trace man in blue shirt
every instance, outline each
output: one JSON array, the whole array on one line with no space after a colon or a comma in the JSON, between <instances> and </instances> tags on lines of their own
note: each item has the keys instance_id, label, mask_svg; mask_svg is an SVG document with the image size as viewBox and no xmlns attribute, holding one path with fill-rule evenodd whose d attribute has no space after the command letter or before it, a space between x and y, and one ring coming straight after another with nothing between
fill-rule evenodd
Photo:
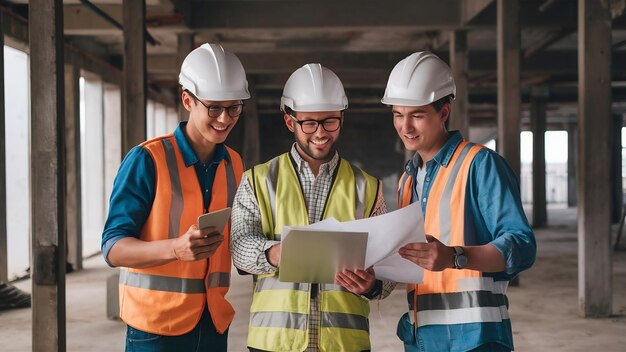
<instances>
[{"instance_id":1,"label":"man in blue shirt","mask_svg":"<svg viewBox=\"0 0 626 352\"><path fill-rule=\"evenodd\" d=\"M198 228L196 222L198 215L230 206L243 171L240 155L224 145L224 141L238 120L243 108L243 100L250 98L244 69L237 57L216 44L203 44L188 55L182 64L179 80L182 89L181 100L189 115L188 122L181 122L172 134L153 139L133 148L124 158L115 180L111 196L109 213L102 236L102 254L109 265L123 268L120 272L120 316L127 326L126 351L192 351L199 350L226 351L228 327L234 314L233 308L224 297L228 290L231 266L228 239L228 229Z\"/></svg>"},{"instance_id":2,"label":"man in blue shirt","mask_svg":"<svg viewBox=\"0 0 626 352\"><path fill-rule=\"evenodd\" d=\"M506 292L508 281L533 264L536 253L536 242L521 205L518 180L504 159L490 149L465 141L458 131L447 131L447 124L456 90L450 67L433 54L428 52L417 52L400 61L391 73L382 102L392 107L394 125L407 150L416 152L414 157L408 161L399 186L398 196L401 207L419 201L424 218L427 243L412 243L400 248L400 255L424 269L424 282L406 287L410 311L400 319L397 332L407 351L512 351L513 344Z\"/></svg>"}]
</instances>

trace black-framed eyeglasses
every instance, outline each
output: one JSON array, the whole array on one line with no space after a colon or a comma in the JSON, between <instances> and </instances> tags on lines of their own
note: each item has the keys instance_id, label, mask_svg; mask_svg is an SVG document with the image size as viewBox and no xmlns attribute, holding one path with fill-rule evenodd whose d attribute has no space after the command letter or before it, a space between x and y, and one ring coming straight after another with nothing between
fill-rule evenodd
<instances>
[{"instance_id":1,"label":"black-framed eyeglasses","mask_svg":"<svg viewBox=\"0 0 626 352\"><path fill-rule=\"evenodd\" d=\"M217 118L223 114L224 110L226 110L228 114L231 118L235 118L241 115L243 109L244 103L242 102L226 107L218 105L207 105L204 103L194 95L192 93L188 92L193 98L205 107L208 111L208 116L211 118Z\"/></svg>"},{"instance_id":2,"label":"black-framed eyeglasses","mask_svg":"<svg viewBox=\"0 0 626 352\"><path fill-rule=\"evenodd\" d=\"M300 125L303 132L307 134L311 134L315 133L320 125L322 125L323 129L328 132L332 132L336 131L340 128L342 117L331 117L321 120L297 120L292 114L288 115L293 119L293 121Z\"/></svg>"}]
</instances>

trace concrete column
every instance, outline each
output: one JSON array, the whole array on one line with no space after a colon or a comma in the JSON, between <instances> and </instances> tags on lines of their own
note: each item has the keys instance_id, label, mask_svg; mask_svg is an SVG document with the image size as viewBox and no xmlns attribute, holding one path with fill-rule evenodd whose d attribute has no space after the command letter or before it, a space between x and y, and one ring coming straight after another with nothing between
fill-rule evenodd
<instances>
[{"instance_id":1,"label":"concrete column","mask_svg":"<svg viewBox=\"0 0 626 352\"><path fill-rule=\"evenodd\" d=\"M0 76L2 79L0 86L0 169L0 282L8 282L8 265L7 226L7 217L6 206L7 202L6 187L6 148L5 125L5 105L4 82L4 34L2 31L3 14L0 14Z\"/></svg>"},{"instance_id":2,"label":"concrete column","mask_svg":"<svg viewBox=\"0 0 626 352\"><path fill-rule=\"evenodd\" d=\"M498 129L497 150L507 161L515 174L520 179L521 166L520 155L521 110L520 87L520 48L521 36L519 18L519 0L497 0L497 49L498 117L497 121ZM511 286L519 286L519 276L510 281Z\"/></svg>"},{"instance_id":3,"label":"concrete column","mask_svg":"<svg viewBox=\"0 0 626 352\"><path fill-rule=\"evenodd\" d=\"M124 48L122 118L122 154L126 153L134 146L146 140L146 103L147 95L146 72L145 13L145 0L123 1Z\"/></svg>"},{"instance_id":4,"label":"concrete column","mask_svg":"<svg viewBox=\"0 0 626 352\"><path fill-rule=\"evenodd\" d=\"M568 138L568 160L567 164L568 182L568 207L573 207L577 205L576 177L577 161L577 155L578 128L575 123L569 123L567 128Z\"/></svg>"},{"instance_id":5,"label":"concrete column","mask_svg":"<svg viewBox=\"0 0 626 352\"><path fill-rule=\"evenodd\" d=\"M449 130L459 130L465 138L469 138L469 119L468 108L469 104L468 97L468 64L467 41L467 31L453 31L450 36L450 62L453 73L456 86L456 98L453 102L453 107L449 125Z\"/></svg>"},{"instance_id":6,"label":"concrete column","mask_svg":"<svg viewBox=\"0 0 626 352\"><path fill-rule=\"evenodd\" d=\"M531 129L533 133L533 162L532 166L533 174L533 227L538 228L547 226L546 186L546 173L545 150L546 115L547 101L549 92L547 87L534 87L531 91L531 104L530 108L531 118Z\"/></svg>"},{"instance_id":7,"label":"concrete column","mask_svg":"<svg viewBox=\"0 0 626 352\"><path fill-rule=\"evenodd\" d=\"M66 211L67 261L72 265L75 270L81 270L83 266L82 259L82 222L81 199L81 159L80 126L80 93L79 84L80 74L78 66L73 63L65 64L65 127L66 187L65 193Z\"/></svg>"},{"instance_id":8,"label":"concrete column","mask_svg":"<svg viewBox=\"0 0 626 352\"><path fill-rule=\"evenodd\" d=\"M182 64L185 58L194 48L194 33L179 33L178 36L177 61L177 72L179 72ZM189 112L185 109L179 96L177 101L178 105L178 117L179 121L183 121L187 120L189 116Z\"/></svg>"},{"instance_id":9,"label":"concrete column","mask_svg":"<svg viewBox=\"0 0 626 352\"><path fill-rule=\"evenodd\" d=\"M609 317L612 312L612 281L610 215L611 179L610 173L611 163L611 130L613 126L611 111L611 20L608 2L596 0L578 0L578 75L579 119L578 192L578 267L579 304L580 312L584 317Z\"/></svg>"},{"instance_id":10,"label":"concrete column","mask_svg":"<svg viewBox=\"0 0 626 352\"><path fill-rule=\"evenodd\" d=\"M613 114L613 125L611 139L611 190L612 200L611 223L616 225L620 221L623 204L622 168L622 151L621 130L623 126L623 118L621 114Z\"/></svg>"},{"instance_id":11,"label":"concrete column","mask_svg":"<svg viewBox=\"0 0 626 352\"><path fill-rule=\"evenodd\" d=\"M521 113L520 90L520 41L519 0L498 0L497 5L497 51L498 95L498 151L507 161L519 179L520 176L520 129Z\"/></svg>"},{"instance_id":12,"label":"concrete column","mask_svg":"<svg viewBox=\"0 0 626 352\"><path fill-rule=\"evenodd\" d=\"M65 122L64 95L63 6L62 0L32 0L29 4L29 26L30 70L31 86L31 161L32 256L32 351L66 351L65 291L65 203L64 126Z\"/></svg>"},{"instance_id":13,"label":"concrete column","mask_svg":"<svg viewBox=\"0 0 626 352\"><path fill-rule=\"evenodd\" d=\"M257 102L256 85L253 77L249 77L248 81L251 98L245 102L244 112L242 117L244 120L244 135L242 155L244 163L247 169L257 164L260 162L260 147L259 124L259 119L257 107Z\"/></svg>"}]
</instances>

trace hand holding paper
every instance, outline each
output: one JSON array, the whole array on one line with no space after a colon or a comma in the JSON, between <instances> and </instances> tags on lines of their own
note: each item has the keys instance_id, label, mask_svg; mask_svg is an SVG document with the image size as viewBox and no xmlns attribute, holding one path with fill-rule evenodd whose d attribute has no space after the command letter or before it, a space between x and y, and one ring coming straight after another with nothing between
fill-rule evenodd
<instances>
[{"instance_id":1,"label":"hand holding paper","mask_svg":"<svg viewBox=\"0 0 626 352\"><path fill-rule=\"evenodd\" d=\"M406 207L383 215L349 222L340 223L344 231L365 231L369 232L365 267L373 266L376 273L376 278L406 283L418 283L422 281L423 269L408 260L402 258L398 252L400 248L409 243L418 242L426 242L423 217L419 203L414 203Z\"/></svg>"},{"instance_id":2,"label":"hand holding paper","mask_svg":"<svg viewBox=\"0 0 626 352\"><path fill-rule=\"evenodd\" d=\"M343 261L358 256L363 249L356 238L352 239L344 249L338 252L337 243L347 240L344 238L331 239L322 235L317 242L314 236L311 246L290 246L286 248L285 240L292 231L309 231L308 236L313 236L330 233L334 236L343 236L347 234L360 233L368 234L364 263L359 269L373 267L377 278L406 283L418 283L422 281L423 269L409 260L402 258L399 253L399 249L407 244L417 242L426 242L423 219L419 202L406 207L380 216L342 223L332 218L305 227L283 227L283 241L281 251L281 271L293 267L285 267L282 256L286 253L291 253L291 258L297 262L311 254L311 248L327 246L323 253L335 253L329 258L325 256L309 258L315 262L314 266L325 266L326 276L345 268L346 263L339 263L337 256L341 257ZM307 266L304 270L311 271L309 275L315 275L312 268ZM331 266L326 263L317 263L321 261L330 262ZM285 276L281 274L281 280L287 280ZM303 282L315 282L313 281L299 281Z\"/></svg>"}]
</instances>

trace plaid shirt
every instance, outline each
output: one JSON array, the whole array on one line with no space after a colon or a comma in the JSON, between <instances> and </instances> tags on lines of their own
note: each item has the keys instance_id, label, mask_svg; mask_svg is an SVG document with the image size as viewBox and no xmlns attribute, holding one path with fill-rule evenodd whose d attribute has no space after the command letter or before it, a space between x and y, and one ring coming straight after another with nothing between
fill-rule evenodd
<instances>
[{"instance_id":1,"label":"plaid shirt","mask_svg":"<svg viewBox=\"0 0 626 352\"><path fill-rule=\"evenodd\" d=\"M231 250L234 264L238 268L252 274L268 274L277 270L267 260L265 251L280 242L268 240L262 231L261 216L257 200L245 174L234 199L232 219L232 227L230 236ZM305 199L310 223L314 223L321 220L324 205L332 184L332 177L340 159L337 152L330 161L321 165L317 177L313 173L308 164L298 153L294 144L290 152L297 165L297 170ZM306 351L319 351L318 343L320 324L320 317L317 297L311 301L311 310L309 316L309 345ZM386 205L380 188L372 215L374 216L386 213ZM388 296L395 287L395 283L383 281L383 291L377 299L382 299Z\"/></svg>"}]
</instances>

